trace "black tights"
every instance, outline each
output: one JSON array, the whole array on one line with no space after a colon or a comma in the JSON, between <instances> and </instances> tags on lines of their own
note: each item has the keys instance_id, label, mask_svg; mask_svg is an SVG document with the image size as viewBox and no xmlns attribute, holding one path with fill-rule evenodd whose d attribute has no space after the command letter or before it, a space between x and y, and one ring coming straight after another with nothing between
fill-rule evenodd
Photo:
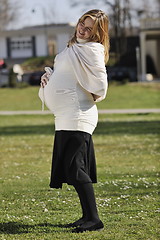
<instances>
[{"instance_id":1,"label":"black tights","mask_svg":"<svg viewBox=\"0 0 160 240\"><path fill-rule=\"evenodd\" d=\"M82 218L81 218L77 221L74 223L81 224L89 223L91 224L96 223L100 221L98 214L94 192L94 190L92 184L93 183L88 183L80 184L82 183L78 183L74 185L75 189L77 192L80 200L82 211Z\"/></svg>"}]
</instances>

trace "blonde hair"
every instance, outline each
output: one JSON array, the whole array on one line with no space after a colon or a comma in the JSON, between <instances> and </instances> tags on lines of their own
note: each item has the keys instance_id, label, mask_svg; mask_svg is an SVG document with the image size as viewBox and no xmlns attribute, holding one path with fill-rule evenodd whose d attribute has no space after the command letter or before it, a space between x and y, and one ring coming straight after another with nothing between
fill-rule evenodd
<instances>
[{"instance_id":1,"label":"blonde hair","mask_svg":"<svg viewBox=\"0 0 160 240\"><path fill-rule=\"evenodd\" d=\"M89 17L94 20L94 24L91 36L88 41L101 43L104 47L105 51L105 62L106 64L109 58L109 46L110 48L109 40L109 36L108 29L109 21L107 16L104 12L100 10L94 9L95 10L91 10L82 15L83 16L79 19L75 29L74 35L73 36L68 43L68 47L72 46L76 42L76 35L77 27L80 22L84 22L84 20L88 17Z\"/></svg>"}]
</instances>

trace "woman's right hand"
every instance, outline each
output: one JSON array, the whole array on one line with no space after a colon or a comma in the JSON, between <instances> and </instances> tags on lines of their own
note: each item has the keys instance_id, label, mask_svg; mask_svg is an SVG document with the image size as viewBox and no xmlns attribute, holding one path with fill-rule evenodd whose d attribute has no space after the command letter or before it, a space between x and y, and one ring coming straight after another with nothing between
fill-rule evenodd
<instances>
[{"instance_id":1,"label":"woman's right hand","mask_svg":"<svg viewBox=\"0 0 160 240\"><path fill-rule=\"evenodd\" d=\"M43 89L45 86L46 86L48 81L49 81L48 74L46 73L44 73L41 78L41 83L40 84Z\"/></svg>"},{"instance_id":2,"label":"woman's right hand","mask_svg":"<svg viewBox=\"0 0 160 240\"><path fill-rule=\"evenodd\" d=\"M51 75L52 75L53 71L50 67L45 67L45 73L42 75L41 79L41 83L40 84L43 89L47 84L47 82L48 82Z\"/></svg>"}]
</instances>

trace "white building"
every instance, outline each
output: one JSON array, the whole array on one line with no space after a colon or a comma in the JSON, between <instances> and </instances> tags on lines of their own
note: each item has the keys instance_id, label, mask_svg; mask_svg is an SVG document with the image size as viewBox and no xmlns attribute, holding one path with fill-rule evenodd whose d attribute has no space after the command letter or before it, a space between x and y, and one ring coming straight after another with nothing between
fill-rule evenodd
<instances>
[{"instance_id":1,"label":"white building","mask_svg":"<svg viewBox=\"0 0 160 240\"><path fill-rule=\"evenodd\" d=\"M19 63L23 60L30 57L36 57L41 56L54 55L58 53L64 49L69 39L72 35L74 31L74 26L67 24L51 24L49 25L41 25L30 27L28 27L16 30L12 30L0 32L0 59L4 59L10 63Z\"/></svg>"},{"instance_id":2,"label":"white building","mask_svg":"<svg viewBox=\"0 0 160 240\"><path fill-rule=\"evenodd\" d=\"M160 18L158 17L156 18L150 18L144 19L141 21L140 36L140 45L141 65L141 81L146 80L147 69L147 65L146 56L149 55L153 60L154 65L156 70L156 78L159 79L160 79Z\"/></svg>"}]
</instances>

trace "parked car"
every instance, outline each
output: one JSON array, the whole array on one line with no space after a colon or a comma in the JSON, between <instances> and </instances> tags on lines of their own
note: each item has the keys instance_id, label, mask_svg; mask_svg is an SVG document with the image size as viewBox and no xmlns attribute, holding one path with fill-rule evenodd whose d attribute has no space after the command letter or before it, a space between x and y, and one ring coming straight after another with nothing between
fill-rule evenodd
<instances>
[{"instance_id":1,"label":"parked car","mask_svg":"<svg viewBox=\"0 0 160 240\"><path fill-rule=\"evenodd\" d=\"M137 81L137 75L136 70L137 69L133 68L118 66L113 66L111 67L107 67L108 78L109 80L124 81L122 80L128 79L128 81L133 82Z\"/></svg>"},{"instance_id":2,"label":"parked car","mask_svg":"<svg viewBox=\"0 0 160 240\"><path fill-rule=\"evenodd\" d=\"M0 87L8 86L9 84L9 73L8 69L0 69Z\"/></svg>"},{"instance_id":3,"label":"parked car","mask_svg":"<svg viewBox=\"0 0 160 240\"><path fill-rule=\"evenodd\" d=\"M38 71L31 73L31 74L29 78L29 84L32 85L40 85L41 79L41 77L44 73L44 71Z\"/></svg>"},{"instance_id":4,"label":"parked car","mask_svg":"<svg viewBox=\"0 0 160 240\"><path fill-rule=\"evenodd\" d=\"M0 59L0 70L8 68L7 67L7 65L3 59Z\"/></svg>"}]
</instances>

